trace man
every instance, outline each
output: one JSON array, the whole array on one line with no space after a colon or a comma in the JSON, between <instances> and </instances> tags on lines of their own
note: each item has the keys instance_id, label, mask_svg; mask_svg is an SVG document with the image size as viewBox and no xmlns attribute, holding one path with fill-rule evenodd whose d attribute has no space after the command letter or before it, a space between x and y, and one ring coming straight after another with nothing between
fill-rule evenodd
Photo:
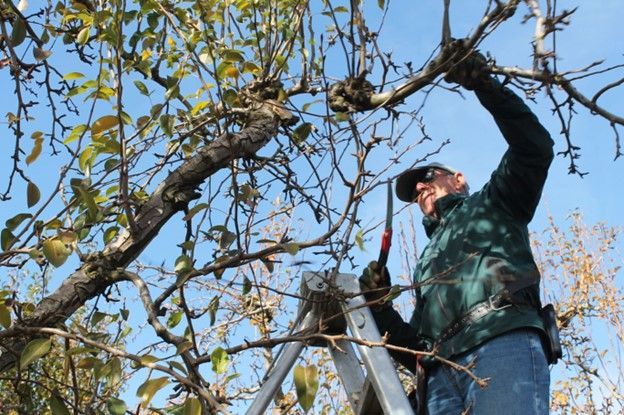
<instances>
[{"instance_id":1,"label":"man","mask_svg":"<svg viewBox=\"0 0 624 415\"><path fill-rule=\"evenodd\" d=\"M433 358L421 359L427 373L426 406L429 414L548 414L549 378L544 325L540 313L539 284L540 276L531 252L527 227L535 212L553 155L553 141L526 105L515 94L482 71L485 61L481 55L473 54L455 66L445 79L474 91L481 104L491 113L509 147L490 179L481 190L469 196L465 175L450 167L436 163L405 171L396 181L396 196L404 202L417 202L424 215L423 224L430 240L421 255L414 273L416 307L409 323L404 322L388 301L377 301L373 313L381 333L389 333L389 343L415 350L434 351L436 355L468 368L479 378L489 378L488 386L482 389L472 377ZM370 301L380 300L379 292L386 293L391 281L386 270L373 261L361 279L364 290L378 289L365 294ZM417 364L413 353L392 353L394 358L414 372Z\"/></svg>"}]
</instances>

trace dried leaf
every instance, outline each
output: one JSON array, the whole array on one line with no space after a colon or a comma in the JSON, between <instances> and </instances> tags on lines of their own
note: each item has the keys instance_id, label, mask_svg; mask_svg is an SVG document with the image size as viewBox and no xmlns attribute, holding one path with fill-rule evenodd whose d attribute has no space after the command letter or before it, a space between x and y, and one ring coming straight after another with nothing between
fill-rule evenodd
<instances>
[{"instance_id":1,"label":"dried leaf","mask_svg":"<svg viewBox=\"0 0 624 415\"><path fill-rule=\"evenodd\" d=\"M38 188L33 182L29 181L27 187L27 205L29 208L37 204L40 199L41 194Z\"/></svg>"},{"instance_id":2,"label":"dried leaf","mask_svg":"<svg viewBox=\"0 0 624 415\"><path fill-rule=\"evenodd\" d=\"M37 160L37 159L40 155L42 151L43 137L39 137L35 139L35 143L30 155L26 157L25 161L27 165L29 165L35 161Z\"/></svg>"},{"instance_id":3,"label":"dried leaf","mask_svg":"<svg viewBox=\"0 0 624 415\"><path fill-rule=\"evenodd\" d=\"M42 61L46 59L50 56L51 56L52 52L48 50L45 50L37 47L33 49L33 54L34 58L38 61Z\"/></svg>"}]
</instances>

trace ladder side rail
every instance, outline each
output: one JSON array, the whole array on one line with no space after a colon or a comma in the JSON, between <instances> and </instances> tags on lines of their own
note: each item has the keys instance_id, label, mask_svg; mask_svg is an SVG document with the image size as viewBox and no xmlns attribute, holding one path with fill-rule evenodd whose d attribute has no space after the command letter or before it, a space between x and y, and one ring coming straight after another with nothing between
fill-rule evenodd
<instances>
[{"instance_id":1,"label":"ladder side rail","mask_svg":"<svg viewBox=\"0 0 624 415\"><path fill-rule=\"evenodd\" d=\"M286 376L293 366L296 360L300 354L304 346L303 342L292 342L286 346L282 354L274 366L273 370L266 376L266 380L259 390L257 395L246 413L248 415L263 415L274 397L277 390L282 384ZM312 313L308 313L301 323L297 331L300 331L314 325L318 318Z\"/></svg>"},{"instance_id":2,"label":"ladder side rail","mask_svg":"<svg viewBox=\"0 0 624 415\"><path fill-rule=\"evenodd\" d=\"M370 380L385 414L390 415L415 415L410 404L389 354L385 348L358 345L359 350ZM364 306L365 300L361 294L346 300L342 305L348 325L354 337L374 342L381 342L381 338L369 308ZM349 274L337 274L337 284L345 293L354 294L360 293L360 288L356 276Z\"/></svg>"},{"instance_id":3,"label":"ladder side rail","mask_svg":"<svg viewBox=\"0 0 624 415\"><path fill-rule=\"evenodd\" d=\"M337 349L330 346L327 347L335 366L338 375L344 388L352 408L357 408L362 398L362 393L365 381L365 377L358 358L355 352L352 342L345 340L336 341Z\"/></svg>"}]
</instances>

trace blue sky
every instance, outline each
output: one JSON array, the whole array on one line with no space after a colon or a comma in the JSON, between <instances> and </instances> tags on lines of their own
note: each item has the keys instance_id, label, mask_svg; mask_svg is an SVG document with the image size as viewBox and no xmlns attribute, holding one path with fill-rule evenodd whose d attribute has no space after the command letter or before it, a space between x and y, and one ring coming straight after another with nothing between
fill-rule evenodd
<instances>
[{"instance_id":1,"label":"blue sky","mask_svg":"<svg viewBox=\"0 0 624 415\"><path fill-rule=\"evenodd\" d=\"M583 178L567 173L568 160L558 156L552 165L540 206L530 227L532 231L539 232L547 227L547 216L552 215L557 223L562 223L571 212L579 208L588 223L604 221L613 226L624 226L620 180L624 177L624 165L622 160L613 161L615 151L614 134L607 121L592 115L578 104L571 135L575 144L582 147L579 168L590 173ZM505 150L505 143L489 114L480 105L471 92L464 93L464 98L438 87L430 96L422 114L429 134L434 140L428 145L431 150L446 138L452 141L435 160L451 165L465 173L473 190L479 189L487 180ZM605 66L622 63L622 52L624 1L567 1L565 8L581 5L571 19L571 26L557 35L559 68L575 69L599 59L606 59ZM440 39L442 1L400 2L393 0L379 39L381 49L393 51L393 60L398 63L413 61L418 68ZM500 65L531 67L531 52L530 38L534 29L534 20L520 24L526 8L522 3L516 16L487 38L481 47L481 51L491 53ZM180 222L178 218L164 228L157 243L147 249L141 259L146 263L159 264L165 258L172 264L175 257L171 255L172 241L180 242ZM451 14L451 26L455 37L467 36L482 14L481 1L455 2ZM550 132L556 143L556 151L565 150L565 145L557 119L551 112L550 102L541 92L536 95L537 102L528 104ZM50 151L45 148L42 159L28 170L43 192L57 177L56 162L44 158ZM385 212L385 188L380 188L365 198L364 223L383 220ZM9 172L13 140L4 123L0 125L2 135L0 171L5 178ZM25 184L17 182L14 201L3 202L3 221L25 207ZM578 84L580 91L590 96L606 83L618 78L616 74L585 79ZM600 102L606 108L621 116L624 93L621 88L606 94ZM362 266L376 256L379 232L373 232L373 239L367 243L367 252L356 253ZM366 18L370 28L375 28L381 15L374 0L367 8ZM344 76L344 58L327 62L329 71L338 78ZM404 158L404 164L393 167L389 174L399 173L427 147L418 147L418 153ZM13 100L3 99L0 103L0 116L15 109ZM401 107L407 108L419 106L424 94L418 92ZM5 70L0 79L4 93L13 90ZM417 243L420 251L427 241L418 223ZM69 263L54 274L63 277L73 268ZM391 262L390 269L393 274L400 272L399 266ZM415 140L421 136L418 128L410 132ZM312 231L313 226L306 223L303 232ZM41 123L47 122L47 116L40 114ZM417 223L421 215L413 208ZM397 220L407 221L406 215L401 215ZM620 134L624 135L624 128L618 127ZM4 190L5 182L1 183L0 190Z\"/></svg>"}]
</instances>

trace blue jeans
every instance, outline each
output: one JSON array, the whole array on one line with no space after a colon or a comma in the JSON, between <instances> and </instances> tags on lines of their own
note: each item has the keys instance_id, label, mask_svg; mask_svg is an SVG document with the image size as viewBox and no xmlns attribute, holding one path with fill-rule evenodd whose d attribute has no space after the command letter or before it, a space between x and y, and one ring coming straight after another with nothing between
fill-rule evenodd
<instances>
[{"instance_id":1,"label":"blue jeans","mask_svg":"<svg viewBox=\"0 0 624 415\"><path fill-rule=\"evenodd\" d=\"M482 388L465 373L451 368L447 365L438 365L427 372L427 406L429 415L445 414L452 415L465 413L476 415L502 414L509 415L540 415L549 413L549 396L550 374L538 331L530 329L518 329L498 336L469 351L454 357L453 361L463 366L469 366L473 361L475 365L472 371L479 378L490 378L487 387Z\"/></svg>"}]
</instances>

